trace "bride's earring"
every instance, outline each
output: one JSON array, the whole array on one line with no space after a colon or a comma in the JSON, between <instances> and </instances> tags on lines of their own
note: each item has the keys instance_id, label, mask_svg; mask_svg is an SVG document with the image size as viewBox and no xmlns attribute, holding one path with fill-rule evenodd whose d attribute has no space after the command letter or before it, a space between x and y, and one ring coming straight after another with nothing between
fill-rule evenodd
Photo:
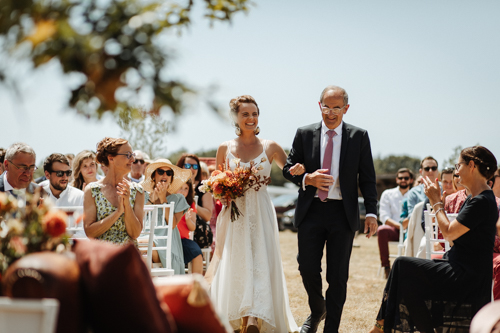
<instances>
[{"instance_id":1,"label":"bride's earring","mask_svg":"<svg viewBox=\"0 0 500 333\"><path fill-rule=\"evenodd\" d=\"M235 132L237 136L241 136L242 133L240 128L238 125L235 130Z\"/></svg>"},{"instance_id":2,"label":"bride's earring","mask_svg":"<svg viewBox=\"0 0 500 333\"><path fill-rule=\"evenodd\" d=\"M258 127L254 130L254 134L257 135L260 133L260 127Z\"/></svg>"}]
</instances>

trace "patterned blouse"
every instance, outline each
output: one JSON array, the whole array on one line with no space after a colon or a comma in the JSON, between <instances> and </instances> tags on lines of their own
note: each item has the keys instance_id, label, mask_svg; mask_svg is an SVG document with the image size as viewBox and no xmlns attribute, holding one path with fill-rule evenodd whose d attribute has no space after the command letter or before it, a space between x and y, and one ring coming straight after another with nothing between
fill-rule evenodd
<instances>
[{"instance_id":1,"label":"patterned blouse","mask_svg":"<svg viewBox=\"0 0 500 333\"><path fill-rule=\"evenodd\" d=\"M124 219L124 213L119 218L109 229L95 239L107 241L120 245L124 245L132 242L138 247L137 241L129 236L126 230ZM106 198L102 193L100 186L97 182L94 182L89 184L91 188L92 197L94 198L97 210L97 221L101 220L113 213L116 209ZM132 207L134 207L137 191L143 194L143 189L141 185L131 182L130 185L130 195L129 199Z\"/></svg>"}]
</instances>

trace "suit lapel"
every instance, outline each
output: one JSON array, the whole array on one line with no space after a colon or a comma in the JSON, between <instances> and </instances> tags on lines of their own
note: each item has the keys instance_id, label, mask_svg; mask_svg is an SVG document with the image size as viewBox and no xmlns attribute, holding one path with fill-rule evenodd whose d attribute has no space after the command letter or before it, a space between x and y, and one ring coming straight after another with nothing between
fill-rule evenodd
<instances>
[{"instance_id":1,"label":"suit lapel","mask_svg":"<svg viewBox=\"0 0 500 333\"><path fill-rule=\"evenodd\" d=\"M351 129L348 125L347 127L345 121L342 126L342 132L341 151L339 165L339 171L341 170L345 161L345 157L347 152L347 147L348 141L350 138L351 133L350 132Z\"/></svg>"},{"instance_id":2,"label":"suit lapel","mask_svg":"<svg viewBox=\"0 0 500 333\"><path fill-rule=\"evenodd\" d=\"M320 150L321 144L321 127L322 123L320 121L315 127L314 133L313 136L313 145L312 147L313 159L315 166L314 166L313 170L321 169L321 154Z\"/></svg>"}]
</instances>

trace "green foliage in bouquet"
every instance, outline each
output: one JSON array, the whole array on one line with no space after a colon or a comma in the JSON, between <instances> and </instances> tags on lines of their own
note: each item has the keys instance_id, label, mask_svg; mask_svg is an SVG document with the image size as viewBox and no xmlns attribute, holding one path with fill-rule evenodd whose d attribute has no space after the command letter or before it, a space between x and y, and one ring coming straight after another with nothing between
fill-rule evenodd
<instances>
[{"instance_id":1,"label":"green foliage in bouquet","mask_svg":"<svg viewBox=\"0 0 500 333\"><path fill-rule=\"evenodd\" d=\"M67 217L65 213L56 209L52 209L46 203L41 202L39 194L34 194L25 205L24 200L18 200L8 193L0 192L0 270L3 275L9 266L16 260L30 253L45 251L52 251L61 252L68 250L69 242L69 238L66 232L66 221Z\"/></svg>"}]
</instances>

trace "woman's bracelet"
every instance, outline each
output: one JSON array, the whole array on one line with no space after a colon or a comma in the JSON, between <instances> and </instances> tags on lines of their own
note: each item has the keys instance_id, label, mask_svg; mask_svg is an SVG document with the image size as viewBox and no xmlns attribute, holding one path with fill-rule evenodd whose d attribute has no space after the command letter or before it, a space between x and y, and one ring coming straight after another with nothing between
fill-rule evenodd
<instances>
[{"instance_id":1,"label":"woman's bracelet","mask_svg":"<svg viewBox=\"0 0 500 333\"><path fill-rule=\"evenodd\" d=\"M442 202L439 202L435 203L432 207L433 211L434 210L436 205L440 204L443 205L443 203Z\"/></svg>"},{"instance_id":2,"label":"woman's bracelet","mask_svg":"<svg viewBox=\"0 0 500 333\"><path fill-rule=\"evenodd\" d=\"M445 211L444 208L439 208L435 213L434 215L437 217L437 214L441 211Z\"/></svg>"}]
</instances>

